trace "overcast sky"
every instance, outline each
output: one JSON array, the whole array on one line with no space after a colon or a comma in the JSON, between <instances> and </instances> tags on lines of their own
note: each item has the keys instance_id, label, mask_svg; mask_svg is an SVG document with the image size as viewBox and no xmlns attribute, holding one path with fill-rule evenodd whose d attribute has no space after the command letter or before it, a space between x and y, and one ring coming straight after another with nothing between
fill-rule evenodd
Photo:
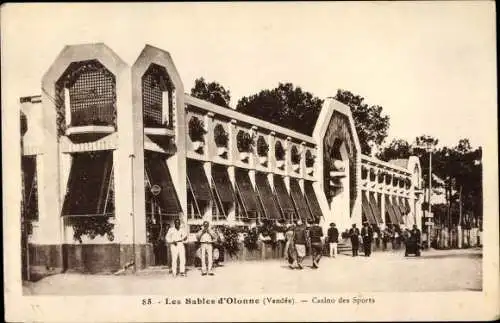
<instances>
[{"instance_id":1,"label":"overcast sky","mask_svg":"<svg viewBox=\"0 0 500 323\"><path fill-rule=\"evenodd\" d=\"M389 139L395 137L412 140L418 135L429 134L439 138L442 144L453 145L461 138L468 137L474 146L483 145L496 126L496 67L494 2L475 2L329 3L232 3L118 4L45 4L41 5L12 4L2 7L2 81L4 106L15 107L19 96L40 94L41 77L66 44L104 42L131 66L146 43L170 51L188 93L197 77L218 81L232 92L232 106L243 96L277 86L278 82L291 82L322 98L333 96L339 87L364 96L368 104L379 104L390 117Z\"/></svg>"}]
</instances>

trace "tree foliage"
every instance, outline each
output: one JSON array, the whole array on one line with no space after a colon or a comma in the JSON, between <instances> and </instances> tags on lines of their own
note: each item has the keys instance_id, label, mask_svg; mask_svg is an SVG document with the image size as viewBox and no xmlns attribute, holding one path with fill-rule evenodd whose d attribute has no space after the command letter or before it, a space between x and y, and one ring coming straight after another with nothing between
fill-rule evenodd
<instances>
[{"instance_id":1,"label":"tree foliage","mask_svg":"<svg viewBox=\"0 0 500 323\"><path fill-rule=\"evenodd\" d=\"M270 90L263 90L256 94L240 99L236 108L239 112L283 126L308 135L311 135L315 124L320 112L323 101L310 93L301 89L300 87L296 87L291 83L279 83L278 87Z\"/></svg>"},{"instance_id":2,"label":"tree foliage","mask_svg":"<svg viewBox=\"0 0 500 323\"><path fill-rule=\"evenodd\" d=\"M436 148L439 140L431 136L423 135L416 138L414 143L410 144L402 139L395 139L388 145L384 147L378 157L383 160L388 161L392 159L407 158L411 155L419 156L425 189L429 184L429 152L424 148L428 144L432 149L432 173L442 179L444 183L436 181L433 177L432 188L440 187L445 190L447 205L432 205L432 209L439 223L461 224L470 227L472 219L479 221L482 217L482 162L482 147L472 148L468 139L460 139L455 146ZM462 217L460 217L460 200L462 204Z\"/></svg>"},{"instance_id":3,"label":"tree foliage","mask_svg":"<svg viewBox=\"0 0 500 323\"><path fill-rule=\"evenodd\" d=\"M409 158L412 154L412 148L410 144L406 140L402 139L393 139L390 143L381 150L377 156L380 160L388 161L392 159L404 159Z\"/></svg>"},{"instance_id":4,"label":"tree foliage","mask_svg":"<svg viewBox=\"0 0 500 323\"><path fill-rule=\"evenodd\" d=\"M196 79L194 87L191 90L191 95L195 97L215 104L221 106L225 107L230 108L230 102L231 98L230 91L224 88L223 86L216 82L208 82L202 77Z\"/></svg>"},{"instance_id":5,"label":"tree foliage","mask_svg":"<svg viewBox=\"0 0 500 323\"><path fill-rule=\"evenodd\" d=\"M367 154L371 154L371 145L380 146L387 136L387 132L390 124L389 117L382 113L383 109L380 105L372 105L370 106L364 102L364 98L349 91L339 89L334 98L338 101L343 103L350 107L359 139L362 153Z\"/></svg>"}]
</instances>

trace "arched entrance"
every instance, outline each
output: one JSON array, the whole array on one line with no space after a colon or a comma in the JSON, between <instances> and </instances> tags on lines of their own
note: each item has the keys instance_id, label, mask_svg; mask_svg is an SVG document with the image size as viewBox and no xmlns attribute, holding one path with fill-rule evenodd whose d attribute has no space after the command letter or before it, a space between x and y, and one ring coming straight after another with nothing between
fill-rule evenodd
<instances>
[{"instance_id":1,"label":"arched entrance","mask_svg":"<svg viewBox=\"0 0 500 323\"><path fill-rule=\"evenodd\" d=\"M343 230L350 227L354 204L357 198L356 181L356 157L357 152L347 116L335 111L332 116L323 140L324 149L323 154L323 170L324 189L329 208L333 214L333 218L339 228Z\"/></svg>"}]
</instances>

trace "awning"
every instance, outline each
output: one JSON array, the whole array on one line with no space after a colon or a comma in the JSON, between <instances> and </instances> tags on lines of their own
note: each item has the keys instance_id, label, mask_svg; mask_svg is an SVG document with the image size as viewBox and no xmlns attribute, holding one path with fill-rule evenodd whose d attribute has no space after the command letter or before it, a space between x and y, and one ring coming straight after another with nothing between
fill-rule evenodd
<instances>
[{"instance_id":1,"label":"awning","mask_svg":"<svg viewBox=\"0 0 500 323\"><path fill-rule=\"evenodd\" d=\"M221 202L227 202L234 203L234 191L226 167L218 164L212 164L212 178L215 185L217 195Z\"/></svg>"},{"instance_id":2,"label":"awning","mask_svg":"<svg viewBox=\"0 0 500 323\"><path fill-rule=\"evenodd\" d=\"M404 222L400 207L399 208L399 203L397 197L394 196L393 199L393 205L392 203L394 210L395 214L397 218L398 222L395 222L399 224L404 224Z\"/></svg>"},{"instance_id":3,"label":"awning","mask_svg":"<svg viewBox=\"0 0 500 323\"><path fill-rule=\"evenodd\" d=\"M368 198L366 196L365 192L362 192L362 212L366 220L369 224L377 224L377 221L374 214L373 215L372 209L369 202Z\"/></svg>"},{"instance_id":4,"label":"awning","mask_svg":"<svg viewBox=\"0 0 500 323\"><path fill-rule=\"evenodd\" d=\"M378 223L383 223L383 218L382 218L380 206L378 204L375 198L375 193L371 192L369 194L369 204L376 219Z\"/></svg>"},{"instance_id":5,"label":"awning","mask_svg":"<svg viewBox=\"0 0 500 323\"><path fill-rule=\"evenodd\" d=\"M390 220L391 224L398 224L399 222L396 214L395 213L393 206L388 195L386 195L385 198L385 210L389 215Z\"/></svg>"},{"instance_id":6,"label":"awning","mask_svg":"<svg viewBox=\"0 0 500 323\"><path fill-rule=\"evenodd\" d=\"M257 218L260 208L258 198L254 190L247 171L242 169L236 168L235 171L235 176L237 192L240 196L242 204L244 208L248 218Z\"/></svg>"},{"instance_id":7,"label":"awning","mask_svg":"<svg viewBox=\"0 0 500 323\"><path fill-rule=\"evenodd\" d=\"M294 178L290 178L290 194L295 207L297 213L303 221L309 220L309 221L314 219L310 211L304 196L301 190L298 180Z\"/></svg>"},{"instance_id":8,"label":"awning","mask_svg":"<svg viewBox=\"0 0 500 323\"><path fill-rule=\"evenodd\" d=\"M63 210L62 215L102 215L114 213L114 203L111 192L113 189L110 184L112 181L113 156L111 151L102 151L90 153L77 153L73 155L66 193L63 205Z\"/></svg>"},{"instance_id":9,"label":"awning","mask_svg":"<svg viewBox=\"0 0 500 323\"><path fill-rule=\"evenodd\" d=\"M22 210L25 217L29 219L38 219L38 200L37 181L37 177L36 156L34 155L32 156L23 156L22 159L23 185L24 190L23 199L23 208Z\"/></svg>"},{"instance_id":10,"label":"awning","mask_svg":"<svg viewBox=\"0 0 500 323\"><path fill-rule=\"evenodd\" d=\"M399 207L402 215L406 215L408 213L407 211L403 200L405 199L401 197L396 197L397 204Z\"/></svg>"},{"instance_id":11,"label":"awning","mask_svg":"<svg viewBox=\"0 0 500 323\"><path fill-rule=\"evenodd\" d=\"M407 212L407 214L411 213L411 207L409 203L409 199L407 198L404 199L404 204L406 208Z\"/></svg>"},{"instance_id":12,"label":"awning","mask_svg":"<svg viewBox=\"0 0 500 323\"><path fill-rule=\"evenodd\" d=\"M161 190L158 196L158 201L162 214L173 215L177 216L182 210L171 176L169 169L166 163L166 159L160 154L148 153L145 156L145 169L151 185L160 185Z\"/></svg>"},{"instance_id":13,"label":"awning","mask_svg":"<svg viewBox=\"0 0 500 323\"><path fill-rule=\"evenodd\" d=\"M267 174L258 172L255 177L256 177L256 182L257 192L261 202L264 208L265 213L269 219L280 219L281 215L278 207L274 199L274 195L272 191L271 187L267 178Z\"/></svg>"},{"instance_id":14,"label":"awning","mask_svg":"<svg viewBox=\"0 0 500 323\"><path fill-rule=\"evenodd\" d=\"M283 214L286 219L290 219L296 216L292 200L287 190L283 177L278 175L274 175L273 181L278 203Z\"/></svg>"},{"instance_id":15,"label":"awning","mask_svg":"<svg viewBox=\"0 0 500 323\"><path fill-rule=\"evenodd\" d=\"M313 183L309 181L305 181L304 184L304 188L306 200L309 206L310 210L312 214L316 220L320 219L323 216L320 205L315 194L313 187Z\"/></svg>"},{"instance_id":16,"label":"awning","mask_svg":"<svg viewBox=\"0 0 500 323\"><path fill-rule=\"evenodd\" d=\"M206 201L211 201L212 199L211 190L202 162L188 159L186 163L187 171L187 176L189 181L188 186L191 189L192 193L197 200Z\"/></svg>"}]
</instances>

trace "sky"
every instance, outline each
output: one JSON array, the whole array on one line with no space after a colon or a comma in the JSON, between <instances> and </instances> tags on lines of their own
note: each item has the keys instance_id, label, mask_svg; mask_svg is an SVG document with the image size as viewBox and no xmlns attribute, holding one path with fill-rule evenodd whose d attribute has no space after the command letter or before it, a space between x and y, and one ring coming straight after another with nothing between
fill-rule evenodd
<instances>
[{"instance_id":1,"label":"sky","mask_svg":"<svg viewBox=\"0 0 500 323\"><path fill-rule=\"evenodd\" d=\"M235 106L239 98L276 86L281 82L291 82L321 98L334 96L339 87L363 96L368 104L381 105L390 119L389 140L400 137L412 142L416 136L427 134L438 138L441 145L455 145L460 138L469 138L474 147L482 146L496 134L496 62L494 1L457 2L349 2L309 3L299 2L277 3L225 3L43 4L9 4L1 6L2 76L2 107L17 106L18 97L40 94L41 78L66 44L104 42L131 66L146 43L169 51L183 81L186 92L190 91L195 79L202 76L209 81L217 81L231 91L231 104Z\"/></svg>"}]
</instances>

